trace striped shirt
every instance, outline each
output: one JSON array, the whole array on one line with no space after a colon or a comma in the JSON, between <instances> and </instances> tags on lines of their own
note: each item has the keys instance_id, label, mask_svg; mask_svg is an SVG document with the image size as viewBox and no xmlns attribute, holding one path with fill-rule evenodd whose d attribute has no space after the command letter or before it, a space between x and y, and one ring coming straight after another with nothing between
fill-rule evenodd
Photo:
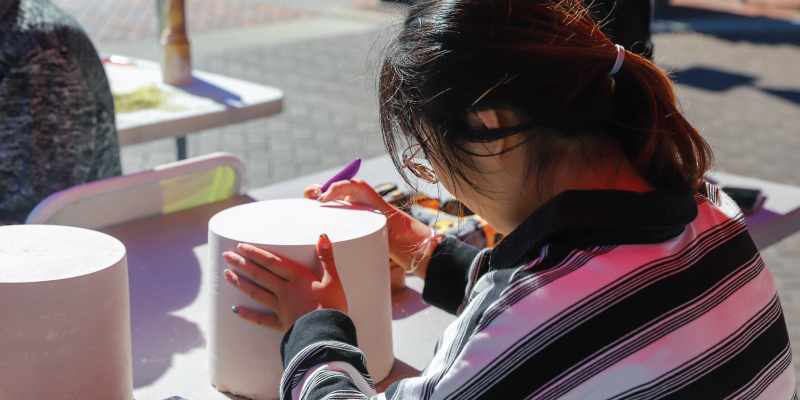
<instances>
[{"instance_id":1,"label":"striped shirt","mask_svg":"<svg viewBox=\"0 0 800 400\"><path fill-rule=\"evenodd\" d=\"M429 267L423 297L427 302L459 315L440 338L432 361L419 376L396 381L385 393L376 394L357 346L354 325L343 312L320 309L301 318L285 336L282 348L285 370L281 385L282 399L625 399L797 399L788 333L774 283L748 233L744 219L733 201L716 188L708 184L698 191L638 193L610 190L564 192L537 210L494 249L478 251L448 239L438 246Z\"/></svg>"}]
</instances>

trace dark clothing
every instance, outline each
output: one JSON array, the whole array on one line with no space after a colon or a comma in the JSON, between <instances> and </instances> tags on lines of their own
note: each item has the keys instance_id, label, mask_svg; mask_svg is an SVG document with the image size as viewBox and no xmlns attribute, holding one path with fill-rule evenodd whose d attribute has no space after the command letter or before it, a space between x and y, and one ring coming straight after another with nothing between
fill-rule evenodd
<instances>
[{"instance_id":1,"label":"dark clothing","mask_svg":"<svg viewBox=\"0 0 800 400\"><path fill-rule=\"evenodd\" d=\"M493 249L479 251L448 238L438 246L428 268L422 299L459 316L441 335L432 361L420 375L393 383L385 393L375 394L361 353L358 349L355 329L346 314L332 310L317 310L301 318L285 337L282 349L285 371L282 381L282 399L566 399L721 399L742 398L797 399L788 333L775 285L747 231L743 216L734 202L714 186L706 185L699 191L636 193L616 190L566 191L542 206Z\"/></svg>"},{"instance_id":2,"label":"dark clothing","mask_svg":"<svg viewBox=\"0 0 800 400\"><path fill-rule=\"evenodd\" d=\"M113 101L102 64L91 42L76 21L46 0L0 0L0 225L22 223L33 208L48 195L73 186L121 174Z\"/></svg>"}]
</instances>

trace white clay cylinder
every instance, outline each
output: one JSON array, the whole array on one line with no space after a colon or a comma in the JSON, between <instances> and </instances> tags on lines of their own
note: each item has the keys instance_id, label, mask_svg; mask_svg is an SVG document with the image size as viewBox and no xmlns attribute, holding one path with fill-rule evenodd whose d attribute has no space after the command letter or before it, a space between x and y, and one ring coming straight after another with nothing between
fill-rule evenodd
<instances>
[{"instance_id":1,"label":"white clay cylinder","mask_svg":"<svg viewBox=\"0 0 800 400\"><path fill-rule=\"evenodd\" d=\"M257 400L279 398L279 385L283 369L280 354L281 333L246 322L231 312L232 306L249 308L260 312L271 313L269 309L248 298L225 280L222 272L230 266L221 258L224 251L236 251L237 243L248 243L294 261L321 276L315 248L320 234L325 233L332 241L335 261L348 301L348 314L356 325L359 348L365 353L368 370L374 382L379 382L387 377L394 363L392 345L390 284L386 219L381 213L361 207L299 199L288 199L258 202L237 206L218 213L209 221L209 246L211 294L208 346L210 381L217 389Z\"/></svg>"},{"instance_id":2,"label":"white clay cylinder","mask_svg":"<svg viewBox=\"0 0 800 400\"><path fill-rule=\"evenodd\" d=\"M133 396L129 291L125 246L116 239L100 232L70 227L46 225L20 225L16 226L0 226L0 399L29 400L54 399L72 400L99 399L131 400Z\"/></svg>"}]
</instances>

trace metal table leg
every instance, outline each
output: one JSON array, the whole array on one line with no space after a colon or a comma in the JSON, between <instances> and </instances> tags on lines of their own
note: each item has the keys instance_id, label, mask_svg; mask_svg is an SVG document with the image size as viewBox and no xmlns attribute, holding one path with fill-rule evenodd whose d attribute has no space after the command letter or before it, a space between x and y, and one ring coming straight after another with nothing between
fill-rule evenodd
<instances>
[{"instance_id":1,"label":"metal table leg","mask_svg":"<svg viewBox=\"0 0 800 400\"><path fill-rule=\"evenodd\" d=\"M187 155L186 150L186 136L181 136L176 138L177 156L178 161L186 159Z\"/></svg>"}]
</instances>

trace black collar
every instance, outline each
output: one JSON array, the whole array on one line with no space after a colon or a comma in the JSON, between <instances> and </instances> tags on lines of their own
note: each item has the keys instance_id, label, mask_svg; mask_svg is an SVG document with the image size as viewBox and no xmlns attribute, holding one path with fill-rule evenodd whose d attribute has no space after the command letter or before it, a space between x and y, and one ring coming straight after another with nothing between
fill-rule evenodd
<instances>
[{"instance_id":1,"label":"black collar","mask_svg":"<svg viewBox=\"0 0 800 400\"><path fill-rule=\"evenodd\" d=\"M695 219L698 213L693 189L675 192L668 192L656 190L642 193L617 190L570 190L561 193L540 207L502 241L492 252L490 263L493 269L503 269L516 266L528 256L534 256L546 243L561 242L582 248L607 245L659 243L679 235L689 223Z\"/></svg>"}]
</instances>

